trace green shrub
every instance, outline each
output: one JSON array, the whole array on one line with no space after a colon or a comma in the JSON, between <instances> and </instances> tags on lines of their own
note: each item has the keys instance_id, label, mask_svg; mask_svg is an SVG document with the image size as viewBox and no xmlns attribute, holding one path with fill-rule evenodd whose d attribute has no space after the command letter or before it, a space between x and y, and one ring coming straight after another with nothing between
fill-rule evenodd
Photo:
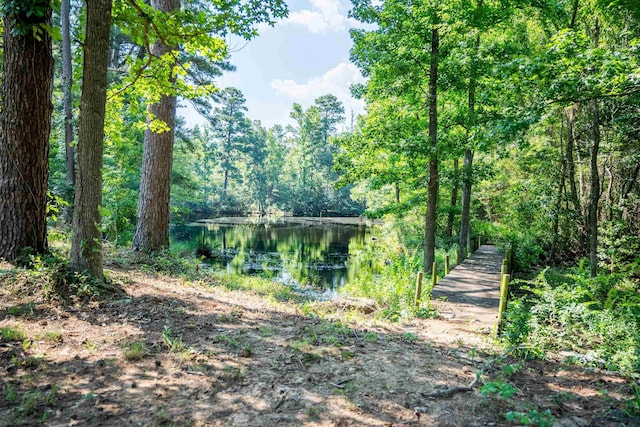
<instances>
[{"instance_id":1,"label":"green shrub","mask_svg":"<svg viewBox=\"0 0 640 427\"><path fill-rule=\"evenodd\" d=\"M509 302L503 337L510 345L523 346L538 354L548 351L572 351L576 353L575 362L601 366L626 373L640 372L640 285L623 276L602 276L591 279L580 272L566 275L551 274L550 270L545 270L533 281L519 283L520 291L525 294Z\"/></svg>"}]
</instances>

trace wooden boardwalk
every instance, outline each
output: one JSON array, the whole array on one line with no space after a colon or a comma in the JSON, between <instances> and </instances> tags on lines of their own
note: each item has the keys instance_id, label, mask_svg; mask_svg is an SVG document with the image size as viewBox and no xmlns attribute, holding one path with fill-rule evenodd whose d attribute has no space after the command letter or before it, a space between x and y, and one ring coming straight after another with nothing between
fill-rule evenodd
<instances>
[{"instance_id":1,"label":"wooden boardwalk","mask_svg":"<svg viewBox=\"0 0 640 427\"><path fill-rule=\"evenodd\" d=\"M432 291L432 300L442 317L448 320L461 321L473 323L476 328L481 329L491 328L497 324L500 290L500 273L503 255L496 246L488 245L482 245L479 249L457 266L451 270L450 274L440 280Z\"/></svg>"}]
</instances>

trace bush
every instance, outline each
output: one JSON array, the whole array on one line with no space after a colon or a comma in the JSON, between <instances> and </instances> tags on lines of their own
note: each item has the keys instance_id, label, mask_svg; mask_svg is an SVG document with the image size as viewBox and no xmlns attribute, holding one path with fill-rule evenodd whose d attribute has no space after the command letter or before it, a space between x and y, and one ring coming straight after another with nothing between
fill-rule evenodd
<instances>
[{"instance_id":1,"label":"bush","mask_svg":"<svg viewBox=\"0 0 640 427\"><path fill-rule=\"evenodd\" d=\"M575 353L574 361L620 371L626 374L640 371L640 285L622 276L602 276L591 279L585 273L580 271L565 275L558 274L550 270L544 270L532 282L520 282L519 287L524 294L509 303L503 337L510 345L527 347L536 352L569 350Z\"/></svg>"}]
</instances>

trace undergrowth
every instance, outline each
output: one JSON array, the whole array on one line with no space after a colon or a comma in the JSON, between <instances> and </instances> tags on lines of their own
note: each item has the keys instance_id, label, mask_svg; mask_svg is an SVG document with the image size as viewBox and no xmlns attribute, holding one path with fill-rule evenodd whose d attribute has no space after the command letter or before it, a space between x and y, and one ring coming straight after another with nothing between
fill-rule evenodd
<instances>
[{"instance_id":1,"label":"undergrowth","mask_svg":"<svg viewBox=\"0 0 640 427\"><path fill-rule=\"evenodd\" d=\"M431 317L435 314L430 305L431 276L426 274L423 278L421 298L418 307L414 304L416 293L416 280L417 272L423 269L423 252L408 244L406 240L411 238L415 230L406 230L407 224L392 224L381 226L376 236L375 244L363 247L355 251L350 247L350 257L365 260L372 264L372 268L362 269L339 291L345 295L372 299L383 308L378 314L387 320L396 321L413 317ZM438 266L437 277L441 278L444 274L445 255L450 255L450 259L454 260L455 246L449 252L442 250L436 250L436 262Z\"/></svg>"},{"instance_id":2,"label":"undergrowth","mask_svg":"<svg viewBox=\"0 0 640 427\"><path fill-rule=\"evenodd\" d=\"M18 293L31 295L37 298L42 298L48 300L54 300L64 304L80 303L123 294L122 290L118 285L107 280L103 282L83 273L77 272L68 268L67 261L56 253L44 254L33 254L27 249L19 258L16 263L19 267L9 270L0 276L0 286Z\"/></svg>"},{"instance_id":3,"label":"undergrowth","mask_svg":"<svg viewBox=\"0 0 640 427\"><path fill-rule=\"evenodd\" d=\"M545 269L534 280L517 283L517 291L520 295L509 302L503 339L511 345L526 348L529 355L543 356L547 351L559 352L564 351L570 354L569 361L614 370L627 374L640 374L640 283L622 275L604 275L591 279L584 270L578 269L565 274L555 270Z\"/></svg>"}]
</instances>

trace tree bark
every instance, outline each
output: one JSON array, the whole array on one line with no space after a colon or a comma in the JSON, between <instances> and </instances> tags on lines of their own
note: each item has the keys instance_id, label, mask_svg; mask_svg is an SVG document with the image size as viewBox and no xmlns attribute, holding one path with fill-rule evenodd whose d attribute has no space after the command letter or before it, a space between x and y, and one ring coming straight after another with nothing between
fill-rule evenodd
<instances>
[{"instance_id":1,"label":"tree bark","mask_svg":"<svg viewBox=\"0 0 640 427\"><path fill-rule=\"evenodd\" d=\"M582 208L576 184L575 169L575 163L573 154L575 149L575 117L577 106L568 107L565 111L567 119L567 143L565 156L567 168L567 178L569 182L570 198L577 214L579 218L582 218Z\"/></svg>"},{"instance_id":2,"label":"tree bark","mask_svg":"<svg viewBox=\"0 0 640 427\"><path fill-rule=\"evenodd\" d=\"M551 247L549 253L549 258L553 261L555 260L558 243L560 239L560 216L566 192L565 188L566 186L566 176L567 162L565 158L565 153L563 141L564 123L564 119L561 122L561 127L559 139L561 168L556 200L555 204L553 220L553 238Z\"/></svg>"},{"instance_id":3,"label":"tree bark","mask_svg":"<svg viewBox=\"0 0 640 427\"><path fill-rule=\"evenodd\" d=\"M429 163L429 175L427 209L425 219L424 263L424 271L429 272L432 268L435 258L435 243L437 211L437 202L439 182L439 171L438 166L437 143L438 139L437 132L438 128L437 119L437 83L439 59L439 32L437 28L432 28L429 88L428 106L429 116L429 131L430 149L431 153Z\"/></svg>"},{"instance_id":4,"label":"tree bark","mask_svg":"<svg viewBox=\"0 0 640 427\"><path fill-rule=\"evenodd\" d=\"M132 246L134 250L154 251L169 247L169 218L171 177L173 150L176 107L176 95L163 95L157 103L151 104L148 108L150 115L164 122L170 130L159 133L147 128L144 136L143 155L136 227ZM180 0L152 0L151 4L153 8L165 13L173 12L180 8ZM161 57L175 49L171 46L168 46L161 40L157 40L149 49L152 56ZM171 83L175 82L172 77Z\"/></svg>"},{"instance_id":5,"label":"tree bark","mask_svg":"<svg viewBox=\"0 0 640 427\"><path fill-rule=\"evenodd\" d=\"M461 211L461 220L458 250L459 260L464 260L466 249L471 250L470 213L471 197L473 178L473 163L474 153L471 146L471 142L467 141L467 146L464 153L463 168L462 194ZM476 36L474 48L474 55L471 62L469 79L468 94L468 103L469 117L468 124L471 128L476 122L476 113L475 109L477 78L477 57L480 46L480 35L479 32ZM482 7L482 2L478 2L478 7Z\"/></svg>"},{"instance_id":6,"label":"tree bark","mask_svg":"<svg viewBox=\"0 0 640 427\"><path fill-rule=\"evenodd\" d=\"M453 236L453 228L455 217L455 210L457 206L458 192L458 188L459 182L457 176L459 169L459 162L458 158L454 158L454 175L456 178L453 184L451 194L450 205L450 209L448 214L446 230L446 236L450 238Z\"/></svg>"},{"instance_id":7,"label":"tree bark","mask_svg":"<svg viewBox=\"0 0 640 427\"><path fill-rule=\"evenodd\" d=\"M70 267L77 271L84 271L101 280L103 279L102 262L102 249L100 225L101 220L100 207L102 203L102 170L104 143L104 131L107 79L107 68L109 56L109 41L111 18L111 0L86 0L87 9L86 34L84 45L84 62L78 138L76 188L73 222L73 233L70 263Z\"/></svg>"},{"instance_id":8,"label":"tree bark","mask_svg":"<svg viewBox=\"0 0 640 427\"><path fill-rule=\"evenodd\" d=\"M461 210L461 218L460 231L458 245L458 251L459 259L462 260L465 258L466 251L470 243L470 209L473 174L473 163L474 153L470 148L466 148L464 153L463 166L463 171Z\"/></svg>"},{"instance_id":9,"label":"tree bark","mask_svg":"<svg viewBox=\"0 0 640 427\"><path fill-rule=\"evenodd\" d=\"M589 236L590 264L590 276L593 277L597 276L598 267L597 246L598 248L598 206L600 195L600 180L598 166L598 156L601 137L600 130L599 103L597 99L593 99L591 102L593 112L592 135L593 141L592 141L590 165L590 192L589 215ZM597 16L595 20L594 45L597 49L599 42L599 21Z\"/></svg>"},{"instance_id":10,"label":"tree bark","mask_svg":"<svg viewBox=\"0 0 640 427\"><path fill-rule=\"evenodd\" d=\"M46 213L48 170L49 138L52 111L51 92L53 73L52 39L47 31L40 31L38 37L29 29L25 35L15 34L10 21L5 15L3 41L2 109L0 116L1 135L0 140L0 257L10 261L15 260L25 248L30 248L38 254L47 251ZM46 7L43 17L18 16L16 20L35 26L50 25L52 12L49 0L38 0L35 5Z\"/></svg>"},{"instance_id":11,"label":"tree bark","mask_svg":"<svg viewBox=\"0 0 640 427\"><path fill-rule=\"evenodd\" d=\"M62 80L64 101L64 135L65 147L66 169L66 182L69 187L73 187L75 183L75 151L72 145L74 137L73 132L73 126L72 105L73 101L72 94L72 63L71 48L70 25L70 0L62 0L61 5L61 18L62 46Z\"/></svg>"}]
</instances>

